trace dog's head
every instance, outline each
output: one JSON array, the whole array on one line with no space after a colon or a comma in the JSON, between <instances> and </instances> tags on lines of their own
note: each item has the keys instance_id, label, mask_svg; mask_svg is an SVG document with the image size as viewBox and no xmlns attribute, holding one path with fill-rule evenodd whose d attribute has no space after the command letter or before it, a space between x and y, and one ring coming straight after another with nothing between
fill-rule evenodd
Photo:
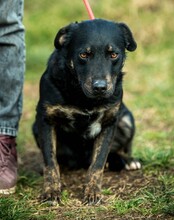
<instances>
[{"instance_id":1,"label":"dog's head","mask_svg":"<svg viewBox=\"0 0 174 220\"><path fill-rule=\"evenodd\" d=\"M67 51L66 55L67 63L72 73L75 74L82 89L85 95L90 98L97 98L97 99L110 97L114 93L118 76L121 72L124 63L125 57L125 48L129 51L134 51L137 47L136 43L128 26L123 23L115 23L110 21L99 19L84 21L80 23L73 23L63 28L58 32L54 42L57 49Z\"/></svg>"}]
</instances>

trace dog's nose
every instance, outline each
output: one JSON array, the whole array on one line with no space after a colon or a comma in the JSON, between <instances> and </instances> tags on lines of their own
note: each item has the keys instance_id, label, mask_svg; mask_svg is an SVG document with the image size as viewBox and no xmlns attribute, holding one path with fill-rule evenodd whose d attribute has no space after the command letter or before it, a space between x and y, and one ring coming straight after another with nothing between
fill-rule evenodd
<instances>
[{"instance_id":1,"label":"dog's nose","mask_svg":"<svg viewBox=\"0 0 174 220\"><path fill-rule=\"evenodd\" d=\"M101 93L105 92L107 89L107 82L104 80L95 80L93 83L93 88L94 92Z\"/></svg>"}]
</instances>

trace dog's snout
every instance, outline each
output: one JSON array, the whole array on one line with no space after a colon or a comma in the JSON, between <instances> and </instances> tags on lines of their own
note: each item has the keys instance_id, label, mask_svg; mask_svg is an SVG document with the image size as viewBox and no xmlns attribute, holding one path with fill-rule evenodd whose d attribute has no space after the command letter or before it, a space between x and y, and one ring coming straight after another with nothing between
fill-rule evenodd
<instances>
[{"instance_id":1,"label":"dog's snout","mask_svg":"<svg viewBox=\"0 0 174 220\"><path fill-rule=\"evenodd\" d=\"M93 88L94 92L101 93L105 92L107 89L107 82L104 80L95 80L93 83Z\"/></svg>"}]
</instances>

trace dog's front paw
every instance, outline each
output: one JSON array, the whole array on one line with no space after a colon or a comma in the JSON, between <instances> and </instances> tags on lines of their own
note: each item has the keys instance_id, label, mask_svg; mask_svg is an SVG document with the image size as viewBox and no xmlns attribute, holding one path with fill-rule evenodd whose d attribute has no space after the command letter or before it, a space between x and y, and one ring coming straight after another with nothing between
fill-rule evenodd
<instances>
[{"instance_id":1,"label":"dog's front paw","mask_svg":"<svg viewBox=\"0 0 174 220\"><path fill-rule=\"evenodd\" d=\"M61 203L60 202L61 193L60 186L58 186L58 185L54 183L54 184L47 183L47 185L45 182L45 185L43 189L43 191L40 197L41 201L44 202L48 202L53 205L57 203Z\"/></svg>"},{"instance_id":2,"label":"dog's front paw","mask_svg":"<svg viewBox=\"0 0 174 220\"><path fill-rule=\"evenodd\" d=\"M88 184L85 189L84 196L84 204L93 205L101 203L102 199L101 191L99 186L97 185L92 184Z\"/></svg>"},{"instance_id":3,"label":"dog's front paw","mask_svg":"<svg viewBox=\"0 0 174 220\"><path fill-rule=\"evenodd\" d=\"M125 164L125 169L127 170L131 170L129 171L133 170L136 170L141 169L141 163L139 161L134 160L130 161L130 162Z\"/></svg>"},{"instance_id":4,"label":"dog's front paw","mask_svg":"<svg viewBox=\"0 0 174 220\"><path fill-rule=\"evenodd\" d=\"M40 197L41 201L46 202L48 202L54 205L55 203L59 203L60 202L61 192L61 187L59 174L56 169L45 168L44 171L44 182L43 191Z\"/></svg>"}]
</instances>

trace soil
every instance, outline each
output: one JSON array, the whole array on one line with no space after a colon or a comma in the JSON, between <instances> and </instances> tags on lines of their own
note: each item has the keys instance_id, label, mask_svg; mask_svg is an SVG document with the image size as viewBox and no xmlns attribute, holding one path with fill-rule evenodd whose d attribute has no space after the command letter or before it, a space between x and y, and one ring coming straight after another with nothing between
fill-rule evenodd
<instances>
[{"instance_id":1,"label":"soil","mask_svg":"<svg viewBox=\"0 0 174 220\"><path fill-rule=\"evenodd\" d=\"M173 220L172 216L154 215L148 214L144 217L138 214L138 212L130 213L122 215L118 214L116 208L114 210L114 200L129 200L136 197L141 192L148 187L152 187L152 188L158 184L157 180L159 175L148 175L143 172L143 170L134 171L130 172L123 170L120 172L111 172L106 169L104 173L103 180L103 197L102 204L94 206L87 206L82 204L83 194L83 187L85 182L86 170L79 170L75 171L61 170L61 181L62 185L63 197L62 203L54 207L52 205L51 210L55 211L57 216L55 220L65 220L69 219L78 220L119 220L144 219L148 219L152 220L158 219ZM20 162L21 170L28 172L34 172L42 176L42 168L43 164L40 152L36 150L27 152L21 156ZM41 188L42 182L40 186Z\"/></svg>"}]
</instances>

